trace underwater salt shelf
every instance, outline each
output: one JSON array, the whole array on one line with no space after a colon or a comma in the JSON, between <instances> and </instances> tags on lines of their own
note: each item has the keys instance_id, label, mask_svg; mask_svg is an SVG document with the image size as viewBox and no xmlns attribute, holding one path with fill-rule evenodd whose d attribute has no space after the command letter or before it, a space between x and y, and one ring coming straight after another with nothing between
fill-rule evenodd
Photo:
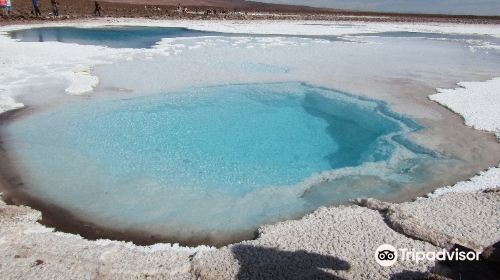
<instances>
[{"instance_id":1,"label":"underwater salt shelf","mask_svg":"<svg viewBox=\"0 0 500 280\"><path fill-rule=\"evenodd\" d=\"M290 83L243 84L194 88L142 97L82 101L24 117L5 128L6 142L14 144L9 148L16 157L27 187L36 196L113 228L140 229L156 234L185 239L214 235L223 236L245 232L250 233L261 224L299 215L327 203L342 203L359 196L383 196L394 192L404 183L422 180L421 170L434 156L406 140L404 135L421 127L409 119L392 113L384 103L354 96L333 90L296 82ZM334 191L335 195L315 197L318 193L314 188L327 188Z\"/></svg>"}]
</instances>

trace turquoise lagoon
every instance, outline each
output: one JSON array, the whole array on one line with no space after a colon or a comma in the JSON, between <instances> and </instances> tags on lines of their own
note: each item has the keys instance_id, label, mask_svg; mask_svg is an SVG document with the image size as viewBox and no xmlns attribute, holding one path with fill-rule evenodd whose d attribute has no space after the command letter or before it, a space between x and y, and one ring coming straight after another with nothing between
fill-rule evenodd
<instances>
[{"instance_id":1,"label":"turquoise lagoon","mask_svg":"<svg viewBox=\"0 0 500 280\"><path fill-rule=\"evenodd\" d=\"M221 238L246 232L248 236L260 225L304 214L322 205L343 203L360 196L388 197L405 184L425 180L425 166L435 159L435 155L405 139L405 134L422 128L412 120L394 113L383 102L362 98L338 91L299 82L252 83L189 88L174 92L166 92L139 97L83 100L23 117L3 128L5 137L30 193L100 224L123 230L138 229L178 240L197 238Z\"/></svg>"}]
</instances>

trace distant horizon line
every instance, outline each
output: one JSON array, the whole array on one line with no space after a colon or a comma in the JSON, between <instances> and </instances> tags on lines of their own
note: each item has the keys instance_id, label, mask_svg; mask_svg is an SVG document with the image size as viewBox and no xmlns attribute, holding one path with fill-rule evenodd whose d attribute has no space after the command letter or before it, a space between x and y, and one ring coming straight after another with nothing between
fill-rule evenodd
<instances>
[{"instance_id":1,"label":"distant horizon line","mask_svg":"<svg viewBox=\"0 0 500 280\"><path fill-rule=\"evenodd\" d=\"M426 9L420 10L412 9L408 7L399 9L401 10L383 8L380 6L375 5L374 8L367 8L355 7L357 2L365 0L360 0L348 1L355 3L351 8L341 4L337 4L337 2L331 3L331 5L314 5L315 1L293 0L242 0L245 2L256 2L266 4L284 5L288 6L305 7L315 9L324 9L335 10L341 12L366 13L383 14L419 15L458 16L466 16L489 17L500 17L500 3L495 7L487 12L483 12L479 10L463 11L463 8L452 11L444 11L442 7L434 11ZM316 2L323 2L326 0L316 0ZM499 8L498 12L494 11ZM339 1L346 1L344 0L336 0ZM479 7L482 4L478 4ZM488 12L491 10L494 12Z\"/></svg>"}]
</instances>

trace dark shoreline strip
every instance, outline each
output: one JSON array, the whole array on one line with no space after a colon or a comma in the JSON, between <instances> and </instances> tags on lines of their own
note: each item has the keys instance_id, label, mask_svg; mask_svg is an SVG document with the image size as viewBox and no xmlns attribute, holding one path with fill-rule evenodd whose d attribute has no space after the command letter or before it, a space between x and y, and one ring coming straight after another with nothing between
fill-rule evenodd
<instances>
[{"instance_id":1,"label":"dark shoreline strip","mask_svg":"<svg viewBox=\"0 0 500 280\"><path fill-rule=\"evenodd\" d=\"M2 126L18 118L30 113L32 110L27 107L10 111L0 114L0 192L3 192L3 199L8 205L27 206L42 212L42 219L38 222L50 228L55 228L57 231L79 235L86 239L90 240L107 239L119 241L133 242L134 244L144 246L159 243L178 243L179 245L192 247L200 245L207 245L219 247L245 240L255 239L257 237L256 233L244 232L232 234L223 238L216 236L209 235L197 237L185 238L181 236L173 236L154 234L145 231L135 230L118 230L108 227L102 225L98 225L59 206L42 200L30 194L26 190L19 171L15 167L6 150L4 140L2 136Z\"/></svg>"},{"instance_id":2,"label":"dark shoreline strip","mask_svg":"<svg viewBox=\"0 0 500 280\"><path fill-rule=\"evenodd\" d=\"M479 23L483 24L494 23L500 23L500 16L493 12L489 15L455 15L439 14L382 12L313 7L307 6L266 3L255 1L231 0L207 1L180 1L165 0L161 1L141 0L106 0L101 3L106 17L170 19L199 19L203 20L214 19L253 20L278 19L313 20L343 20L347 19L364 22L437 22L460 23ZM62 21L70 19L88 19L90 14L88 0L60 0L62 5L60 17L56 18L47 16L39 18L31 14L32 8L31 1L16 1L16 11L9 17L0 18L0 26L3 22L10 23L17 23L53 21ZM198 13L176 13L178 2L191 11L198 11ZM50 14L50 5L42 6L42 15ZM217 10L217 13L206 14L206 10ZM251 13L264 13L260 15Z\"/></svg>"}]
</instances>

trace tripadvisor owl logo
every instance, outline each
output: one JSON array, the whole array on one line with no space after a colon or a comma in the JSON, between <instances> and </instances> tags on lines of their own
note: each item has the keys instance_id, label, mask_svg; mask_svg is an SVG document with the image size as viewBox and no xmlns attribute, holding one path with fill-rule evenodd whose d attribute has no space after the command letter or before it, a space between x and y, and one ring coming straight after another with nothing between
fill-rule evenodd
<instances>
[{"instance_id":1,"label":"tripadvisor owl logo","mask_svg":"<svg viewBox=\"0 0 500 280\"><path fill-rule=\"evenodd\" d=\"M396 249L394 246L387 244L383 244L378 247L375 252L375 259L378 264L382 266L387 267L394 265L397 261L404 262L412 262L417 263L424 261L428 261L433 262L437 260L440 261L479 261L480 253L472 250L466 251L460 250L457 248L449 250L443 249L436 251L422 251L414 249L404 248L400 248Z\"/></svg>"},{"instance_id":2,"label":"tripadvisor owl logo","mask_svg":"<svg viewBox=\"0 0 500 280\"><path fill-rule=\"evenodd\" d=\"M386 267L394 265L397 261L397 252L396 248L391 245L387 244L383 244L378 247L375 253L375 259L378 264L382 266Z\"/></svg>"}]
</instances>

